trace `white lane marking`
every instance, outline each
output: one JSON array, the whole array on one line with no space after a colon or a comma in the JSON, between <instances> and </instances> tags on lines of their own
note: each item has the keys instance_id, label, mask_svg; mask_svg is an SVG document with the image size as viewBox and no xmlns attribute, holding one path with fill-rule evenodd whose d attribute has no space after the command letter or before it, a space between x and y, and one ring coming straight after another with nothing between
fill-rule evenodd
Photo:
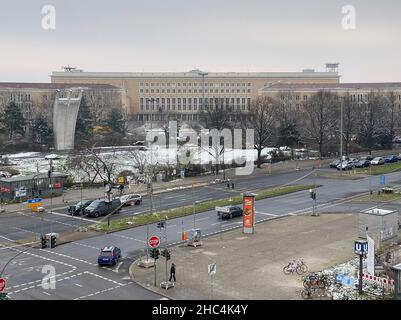
<instances>
[{"instance_id":1,"label":"white lane marking","mask_svg":"<svg viewBox=\"0 0 401 320\"><path fill-rule=\"evenodd\" d=\"M60 213L52 211L51 215L52 214L65 217L89 222L94 223L101 223L98 221L89 219L81 217L69 215L69 214ZM48 213L50 214L50 212Z\"/></svg>"},{"instance_id":2,"label":"white lane marking","mask_svg":"<svg viewBox=\"0 0 401 320\"><path fill-rule=\"evenodd\" d=\"M125 284L123 284L113 280L97 274L95 273L93 273L89 271L86 271L83 273L87 274L92 275L92 276L100 278L106 281L111 282L115 284L121 286Z\"/></svg>"},{"instance_id":3,"label":"white lane marking","mask_svg":"<svg viewBox=\"0 0 401 320\"><path fill-rule=\"evenodd\" d=\"M127 285L132 283L133 282L129 282L129 283L121 285L120 285L106 289L90 294L76 298L73 300L78 300L82 299L96 295L106 292L114 290L118 288L123 287Z\"/></svg>"},{"instance_id":4,"label":"white lane marking","mask_svg":"<svg viewBox=\"0 0 401 320\"><path fill-rule=\"evenodd\" d=\"M84 244L77 242L71 242L73 243L71 244L78 245L94 249L98 251L100 250L100 248L85 244Z\"/></svg>"},{"instance_id":5,"label":"white lane marking","mask_svg":"<svg viewBox=\"0 0 401 320\"><path fill-rule=\"evenodd\" d=\"M79 287L83 287L83 286L77 283L74 283L75 285Z\"/></svg>"},{"instance_id":6,"label":"white lane marking","mask_svg":"<svg viewBox=\"0 0 401 320\"><path fill-rule=\"evenodd\" d=\"M170 228L177 227L177 225L167 225L167 229Z\"/></svg>"},{"instance_id":7,"label":"white lane marking","mask_svg":"<svg viewBox=\"0 0 401 320\"><path fill-rule=\"evenodd\" d=\"M38 234L39 234L39 233L31 231L32 230L29 230L17 227L11 227L14 229L25 232L29 233Z\"/></svg>"},{"instance_id":8,"label":"white lane marking","mask_svg":"<svg viewBox=\"0 0 401 320\"><path fill-rule=\"evenodd\" d=\"M51 294L47 292L43 291L42 292L42 293L47 295L50 296L51 296Z\"/></svg>"},{"instance_id":9,"label":"white lane marking","mask_svg":"<svg viewBox=\"0 0 401 320\"><path fill-rule=\"evenodd\" d=\"M15 243L16 241L11 239L4 236L1 236L0 234L0 238L2 238L8 241Z\"/></svg>"},{"instance_id":10,"label":"white lane marking","mask_svg":"<svg viewBox=\"0 0 401 320\"><path fill-rule=\"evenodd\" d=\"M97 266L97 264L84 260L67 255L59 253L52 251L49 249L39 249L39 250L53 254L63 257L73 260L77 261L94 266Z\"/></svg>"},{"instance_id":11,"label":"white lane marking","mask_svg":"<svg viewBox=\"0 0 401 320\"><path fill-rule=\"evenodd\" d=\"M255 211L255 213L265 215L277 217L278 215L277 214L267 213L263 212Z\"/></svg>"},{"instance_id":12,"label":"white lane marking","mask_svg":"<svg viewBox=\"0 0 401 320\"><path fill-rule=\"evenodd\" d=\"M136 241L143 243L146 243L146 241L137 239L130 237L122 235L116 234L110 234L108 235L122 238Z\"/></svg>"},{"instance_id":13,"label":"white lane marking","mask_svg":"<svg viewBox=\"0 0 401 320\"><path fill-rule=\"evenodd\" d=\"M23 246L27 246L29 245L38 243L38 241L33 241L35 242L32 242L21 244L10 246L4 246L4 244L2 248L0 248L0 250L4 250L11 249Z\"/></svg>"},{"instance_id":14,"label":"white lane marking","mask_svg":"<svg viewBox=\"0 0 401 320\"><path fill-rule=\"evenodd\" d=\"M203 218L197 218L196 221L201 221L206 220L212 218L210 217L205 217Z\"/></svg>"}]
</instances>

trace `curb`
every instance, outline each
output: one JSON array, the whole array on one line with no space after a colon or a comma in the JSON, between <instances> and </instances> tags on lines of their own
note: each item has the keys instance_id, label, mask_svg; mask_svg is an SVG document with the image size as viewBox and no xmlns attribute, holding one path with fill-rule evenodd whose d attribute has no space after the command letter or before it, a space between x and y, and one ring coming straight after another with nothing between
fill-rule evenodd
<instances>
[{"instance_id":1,"label":"curb","mask_svg":"<svg viewBox=\"0 0 401 320\"><path fill-rule=\"evenodd\" d=\"M152 287L145 286L145 285L140 282L136 280L133 274L133 269L139 260L141 258L138 258L130 265L129 270L129 275L132 281L136 284L147 290L157 294L165 297L169 299L170 300L177 300L166 294L161 293L157 290Z\"/></svg>"}]
</instances>

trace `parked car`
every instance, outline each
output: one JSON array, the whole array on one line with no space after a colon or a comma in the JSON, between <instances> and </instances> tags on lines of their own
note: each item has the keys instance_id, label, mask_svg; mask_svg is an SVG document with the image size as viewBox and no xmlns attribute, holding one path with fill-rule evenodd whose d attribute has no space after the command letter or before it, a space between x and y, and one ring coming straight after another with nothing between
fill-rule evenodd
<instances>
[{"instance_id":1,"label":"parked car","mask_svg":"<svg viewBox=\"0 0 401 320\"><path fill-rule=\"evenodd\" d=\"M226 206L224 207L216 207L215 210L216 208L218 218L225 219L230 219L237 216L242 216L243 214L243 209L237 206Z\"/></svg>"},{"instance_id":2,"label":"parked car","mask_svg":"<svg viewBox=\"0 0 401 320\"><path fill-rule=\"evenodd\" d=\"M345 160L346 161L342 161L342 163L341 163L337 166L337 170L351 170L353 169L355 165L353 161Z\"/></svg>"},{"instance_id":3,"label":"parked car","mask_svg":"<svg viewBox=\"0 0 401 320\"><path fill-rule=\"evenodd\" d=\"M142 196L138 194L131 194L127 195L124 195L120 197L121 202L123 207L128 206L140 205L142 202Z\"/></svg>"},{"instance_id":4,"label":"parked car","mask_svg":"<svg viewBox=\"0 0 401 320\"><path fill-rule=\"evenodd\" d=\"M111 201L111 202L107 203L103 200L96 200L91 203L85 210L85 214L89 217L94 217L96 218L103 215L107 215L119 208L121 208L121 203L120 199L116 198Z\"/></svg>"},{"instance_id":5,"label":"parked car","mask_svg":"<svg viewBox=\"0 0 401 320\"><path fill-rule=\"evenodd\" d=\"M372 161L373 159L374 158L370 155L366 155L368 156L363 156L358 159L361 160L365 160Z\"/></svg>"},{"instance_id":6,"label":"parked car","mask_svg":"<svg viewBox=\"0 0 401 320\"><path fill-rule=\"evenodd\" d=\"M377 157L375 158L371 161L371 165L381 165L385 163L384 159L381 157Z\"/></svg>"},{"instance_id":7,"label":"parked car","mask_svg":"<svg viewBox=\"0 0 401 320\"><path fill-rule=\"evenodd\" d=\"M397 162L399 161L398 157L394 155L389 155L391 156L387 156L384 160L385 160L385 163L392 163Z\"/></svg>"},{"instance_id":8,"label":"parked car","mask_svg":"<svg viewBox=\"0 0 401 320\"><path fill-rule=\"evenodd\" d=\"M356 168L360 168L369 167L370 165L370 161L366 159L361 159L363 160L359 160L355 165Z\"/></svg>"},{"instance_id":9,"label":"parked car","mask_svg":"<svg viewBox=\"0 0 401 320\"><path fill-rule=\"evenodd\" d=\"M330 168L337 168L337 167L340 163L341 161L339 159L335 159L337 160L334 160L329 164Z\"/></svg>"},{"instance_id":10,"label":"parked car","mask_svg":"<svg viewBox=\"0 0 401 320\"><path fill-rule=\"evenodd\" d=\"M84 210L95 200L83 200L73 205L69 206L68 211L71 215L80 215L84 213Z\"/></svg>"},{"instance_id":11,"label":"parked car","mask_svg":"<svg viewBox=\"0 0 401 320\"><path fill-rule=\"evenodd\" d=\"M103 247L98 257L98 264L99 266L110 265L116 265L119 261L121 258L121 251L122 250L117 247L113 246L105 246L107 247Z\"/></svg>"}]
</instances>

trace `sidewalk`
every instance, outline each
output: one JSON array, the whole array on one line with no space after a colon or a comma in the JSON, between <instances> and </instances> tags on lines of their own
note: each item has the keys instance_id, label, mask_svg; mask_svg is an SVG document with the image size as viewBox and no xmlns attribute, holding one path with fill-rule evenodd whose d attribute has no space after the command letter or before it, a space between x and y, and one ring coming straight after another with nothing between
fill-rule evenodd
<instances>
[{"instance_id":1,"label":"sidewalk","mask_svg":"<svg viewBox=\"0 0 401 320\"><path fill-rule=\"evenodd\" d=\"M182 245L171 248L172 259L168 264L168 272L171 262L175 262L177 281L175 287L168 290L153 287L154 275L154 268L146 269L139 267L136 262L130 266L130 274L134 281L149 289L165 295L173 299L229 299L274 299L301 299L300 294L302 287L302 276L296 275L285 275L282 270L289 261L294 259L303 258L311 271L319 271L350 259L354 257L353 249L354 241L357 236L357 215L349 214L324 214L319 217L303 216L296 216L278 219L256 225L256 233L252 235L243 235L241 229L234 230L223 234L221 239L219 234L203 240L203 246L195 248ZM165 279L165 261L162 256L158 261L157 274L158 284ZM213 280L207 273L207 265L215 262L217 272Z\"/></svg>"}]
</instances>

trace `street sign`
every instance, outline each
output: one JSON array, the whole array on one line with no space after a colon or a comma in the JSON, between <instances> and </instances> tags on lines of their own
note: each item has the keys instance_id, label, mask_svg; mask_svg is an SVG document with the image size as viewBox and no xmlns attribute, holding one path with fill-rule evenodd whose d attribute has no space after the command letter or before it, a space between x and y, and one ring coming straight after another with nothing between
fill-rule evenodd
<instances>
[{"instance_id":1,"label":"street sign","mask_svg":"<svg viewBox=\"0 0 401 320\"><path fill-rule=\"evenodd\" d=\"M6 280L2 278L0 278L0 293L1 293L5 290L6 286Z\"/></svg>"},{"instance_id":2,"label":"street sign","mask_svg":"<svg viewBox=\"0 0 401 320\"><path fill-rule=\"evenodd\" d=\"M27 191L25 187L21 187L19 188L15 188L15 197L25 197L27 195Z\"/></svg>"},{"instance_id":3,"label":"street sign","mask_svg":"<svg viewBox=\"0 0 401 320\"><path fill-rule=\"evenodd\" d=\"M157 248L160 244L160 238L156 236L151 236L148 241L148 243L149 247L153 248Z\"/></svg>"},{"instance_id":4,"label":"street sign","mask_svg":"<svg viewBox=\"0 0 401 320\"><path fill-rule=\"evenodd\" d=\"M383 186L385 186L385 176L383 175L381 176L380 177L380 184Z\"/></svg>"},{"instance_id":5,"label":"street sign","mask_svg":"<svg viewBox=\"0 0 401 320\"><path fill-rule=\"evenodd\" d=\"M216 268L216 264L214 262L213 264L209 264L208 267L208 275L213 276L211 275L215 275L217 270Z\"/></svg>"},{"instance_id":6,"label":"street sign","mask_svg":"<svg viewBox=\"0 0 401 320\"><path fill-rule=\"evenodd\" d=\"M36 198L34 199L28 199L28 202L29 204L34 203L38 203L42 202L42 199L40 198Z\"/></svg>"},{"instance_id":7,"label":"street sign","mask_svg":"<svg viewBox=\"0 0 401 320\"><path fill-rule=\"evenodd\" d=\"M354 249L355 254L360 255L364 255L368 253L368 242L364 241L358 241L360 240L356 241L355 240Z\"/></svg>"}]
</instances>

